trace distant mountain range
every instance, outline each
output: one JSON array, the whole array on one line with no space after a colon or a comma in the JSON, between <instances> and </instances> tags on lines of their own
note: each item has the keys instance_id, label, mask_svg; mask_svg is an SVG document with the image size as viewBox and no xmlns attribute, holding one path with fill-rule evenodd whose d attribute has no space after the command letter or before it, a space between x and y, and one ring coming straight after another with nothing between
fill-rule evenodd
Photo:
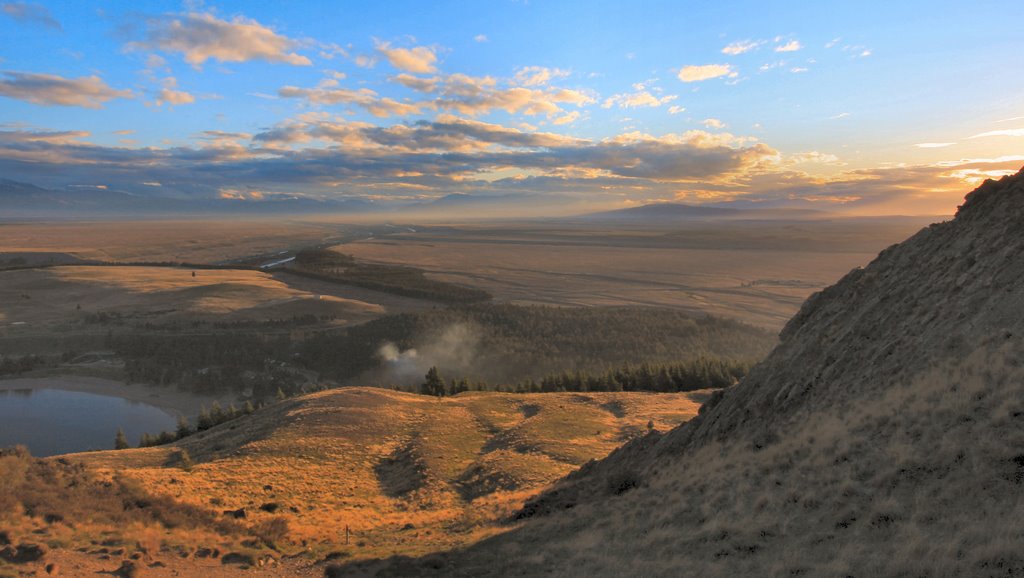
<instances>
[{"instance_id":1,"label":"distant mountain range","mask_svg":"<svg viewBox=\"0 0 1024 578\"><path fill-rule=\"evenodd\" d=\"M186 198L139 194L94 187L48 189L17 181L0 179L0 218L40 218L234 215L292 215L315 214L362 215L377 213L398 216L418 216L465 218L523 217L536 218L550 217L584 222L663 223L692 220L759 219L769 220L826 217L831 213L802 208L758 207L745 202L734 207L662 203L563 217L552 217L564 213L573 201L565 197L545 195L478 195L454 193L426 201L379 204L365 199L319 199L298 195L275 195L257 199L215 198Z\"/></svg>"},{"instance_id":2,"label":"distant mountain range","mask_svg":"<svg viewBox=\"0 0 1024 578\"><path fill-rule=\"evenodd\" d=\"M810 209L766 207L731 207L696 205L677 203L655 203L635 207L592 213L579 216L578 219L593 221L624 221L665 222L687 220L754 219L764 219L768 220L779 219L824 217L830 214L826 212Z\"/></svg>"}]
</instances>

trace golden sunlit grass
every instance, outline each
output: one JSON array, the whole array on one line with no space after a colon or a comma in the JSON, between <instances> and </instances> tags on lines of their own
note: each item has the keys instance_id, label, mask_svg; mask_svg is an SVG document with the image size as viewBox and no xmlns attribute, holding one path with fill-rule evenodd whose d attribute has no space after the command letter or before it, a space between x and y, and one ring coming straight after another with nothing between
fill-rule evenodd
<instances>
[{"instance_id":1,"label":"golden sunlit grass","mask_svg":"<svg viewBox=\"0 0 1024 578\"><path fill-rule=\"evenodd\" d=\"M245 508L248 523L282 517L290 523L289 543L320 557L333 550L355 559L403 554L416 555L468 544L501 530L499 522L521 506L524 500L585 462L605 456L627 438L646 431L649 419L659 429L669 428L696 414L702 394L590 393L533 394L467 393L451 398L436 398L372 388L345 388L286 401L166 447L73 455L102 476L121 474L140 481L147 490L217 511ZM183 447L196 463L189 472L178 467L176 456Z\"/></svg>"}]
</instances>

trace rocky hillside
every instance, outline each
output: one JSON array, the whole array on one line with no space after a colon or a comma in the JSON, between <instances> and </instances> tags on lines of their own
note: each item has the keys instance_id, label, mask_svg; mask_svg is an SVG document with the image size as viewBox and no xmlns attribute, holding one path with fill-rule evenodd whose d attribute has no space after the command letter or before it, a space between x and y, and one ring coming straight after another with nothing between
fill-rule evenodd
<instances>
[{"instance_id":1,"label":"rocky hillside","mask_svg":"<svg viewBox=\"0 0 1024 578\"><path fill-rule=\"evenodd\" d=\"M450 555L340 567L339 572L481 575L907 576L1011 576L1024 570L1024 419L1024 171L998 181L988 181L969 195L954 220L926 228L808 300L784 330L778 348L740 384L703 407L699 417L664 435L652 434L582 468L522 510L510 531Z\"/></svg>"}]
</instances>

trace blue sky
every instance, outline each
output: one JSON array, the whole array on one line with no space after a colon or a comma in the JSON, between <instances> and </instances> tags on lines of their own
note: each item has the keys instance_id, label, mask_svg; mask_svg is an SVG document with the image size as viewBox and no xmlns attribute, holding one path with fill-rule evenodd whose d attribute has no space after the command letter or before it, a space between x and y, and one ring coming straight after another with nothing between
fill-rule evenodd
<instances>
[{"instance_id":1,"label":"blue sky","mask_svg":"<svg viewBox=\"0 0 1024 578\"><path fill-rule=\"evenodd\" d=\"M857 2L496 2L94 2L0 2L0 176L49 186L102 186L142 194L259 198L277 194L370 198L379 202L424 200L454 193L504 196L569 212L658 201L713 202L744 200L779 206L809 206L862 214L951 212L966 190L984 178L1017 171L1024 161L1024 40L1015 28L1019 2Z\"/></svg>"}]
</instances>

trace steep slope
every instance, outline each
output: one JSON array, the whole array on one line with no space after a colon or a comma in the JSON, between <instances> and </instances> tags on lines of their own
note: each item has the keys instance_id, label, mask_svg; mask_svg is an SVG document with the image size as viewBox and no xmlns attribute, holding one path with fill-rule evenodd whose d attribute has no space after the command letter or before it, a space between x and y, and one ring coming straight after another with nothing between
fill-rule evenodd
<instances>
[{"instance_id":1,"label":"steep slope","mask_svg":"<svg viewBox=\"0 0 1024 578\"><path fill-rule=\"evenodd\" d=\"M461 575L516 574L754 576L954 576L1019 575L1024 569L1024 426L1024 195L1024 171L996 182L987 182L969 195L954 220L926 228L907 241L883 251L868 267L853 271L834 286L810 298L784 330L778 348L740 384L703 408L700 416L665 435L649 435L580 470L522 510L520 526L459 553L419 560L393 559L377 565L348 566L343 571Z\"/></svg>"}]
</instances>

